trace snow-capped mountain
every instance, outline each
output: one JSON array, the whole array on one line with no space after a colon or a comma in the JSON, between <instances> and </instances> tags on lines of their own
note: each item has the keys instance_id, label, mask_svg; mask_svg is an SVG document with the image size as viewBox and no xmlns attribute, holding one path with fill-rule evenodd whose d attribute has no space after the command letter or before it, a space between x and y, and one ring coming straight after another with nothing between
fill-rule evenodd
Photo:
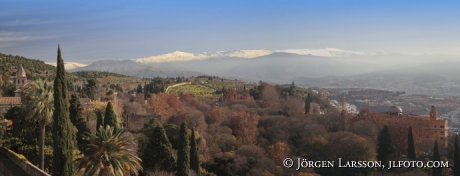
<instances>
[{"instance_id":1,"label":"snow-capped mountain","mask_svg":"<svg viewBox=\"0 0 460 176\"><path fill-rule=\"evenodd\" d=\"M218 51L210 53L205 52L197 53L193 53L178 51L161 55L146 57L137 59L133 59L133 61L141 63L153 63L168 62L185 61L200 60L213 58L226 57L250 58L254 58L256 57L268 55L274 52L267 50L236 50L238 51L230 52L222 51Z\"/></svg>"},{"instance_id":2,"label":"snow-capped mountain","mask_svg":"<svg viewBox=\"0 0 460 176\"><path fill-rule=\"evenodd\" d=\"M76 68L83 67L87 66L87 64L83 64L74 62L66 62L65 61L64 66L66 70L71 70ZM56 66L56 63L45 63L51 65Z\"/></svg>"},{"instance_id":3,"label":"snow-capped mountain","mask_svg":"<svg viewBox=\"0 0 460 176\"><path fill-rule=\"evenodd\" d=\"M265 56L275 53L288 53L302 55L308 55L326 57L341 57L364 56L375 56L377 55L388 54L385 52L370 53L359 51L350 51L334 48L326 48L322 49L296 49L274 50L237 50L232 52L222 51L211 52L191 53L187 52L177 51L170 53L160 55L145 57L132 60L139 63L156 63L167 62L186 61L201 60L213 58L233 57L238 58L247 58L249 59L258 57Z\"/></svg>"}]
</instances>

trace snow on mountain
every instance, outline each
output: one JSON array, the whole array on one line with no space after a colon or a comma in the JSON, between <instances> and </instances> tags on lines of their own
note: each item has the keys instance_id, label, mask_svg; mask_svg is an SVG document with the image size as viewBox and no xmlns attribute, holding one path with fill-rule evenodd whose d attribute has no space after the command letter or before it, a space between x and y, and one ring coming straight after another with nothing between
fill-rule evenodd
<instances>
[{"instance_id":1,"label":"snow on mountain","mask_svg":"<svg viewBox=\"0 0 460 176\"><path fill-rule=\"evenodd\" d=\"M323 49L292 49L280 50L276 50L276 52L281 52L292 53L302 55L310 55L326 57L340 57L359 56L364 56L373 55L373 53L367 53L360 51L348 51L340 49L334 48L327 48Z\"/></svg>"},{"instance_id":2,"label":"snow on mountain","mask_svg":"<svg viewBox=\"0 0 460 176\"><path fill-rule=\"evenodd\" d=\"M64 66L66 70L71 70L76 68L83 67L87 66L87 64L83 64L74 62L66 62L65 61ZM45 63L51 65L56 66L56 63Z\"/></svg>"},{"instance_id":3,"label":"snow on mountain","mask_svg":"<svg viewBox=\"0 0 460 176\"><path fill-rule=\"evenodd\" d=\"M191 53L179 51L174 52L156 56L145 57L143 58L135 59L132 61L143 63L150 63L169 62L182 61L199 60L212 58L225 57L251 58L268 55L272 53L272 51L264 50L239 50L232 52L220 51L209 53L205 52L197 53Z\"/></svg>"},{"instance_id":4,"label":"snow on mountain","mask_svg":"<svg viewBox=\"0 0 460 176\"><path fill-rule=\"evenodd\" d=\"M276 50L272 51L268 50L239 50L231 52L223 51L218 51L209 53L205 52L197 53L191 53L179 51L174 52L161 55L147 57L135 59L133 61L141 63L155 63L168 62L183 61L200 60L212 58L227 57L248 58L252 58L259 57L281 52L287 53L291 53L301 55L309 55L327 57L339 57L362 56L373 56L385 53L380 52L374 53L368 53L360 51L350 51L334 48L327 48L323 49L294 49Z\"/></svg>"}]
</instances>

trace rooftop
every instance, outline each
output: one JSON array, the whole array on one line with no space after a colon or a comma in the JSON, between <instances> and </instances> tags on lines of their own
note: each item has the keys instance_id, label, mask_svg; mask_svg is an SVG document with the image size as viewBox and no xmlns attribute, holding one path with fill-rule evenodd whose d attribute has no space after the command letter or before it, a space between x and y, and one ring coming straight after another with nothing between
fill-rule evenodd
<instances>
[{"instance_id":1,"label":"rooftop","mask_svg":"<svg viewBox=\"0 0 460 176\"><path fill-rule=\"evenodd\" d=\"M21 103L21 97L0 97L0 103L4 104L5 103Z\"/></svg>"}]
</instances>

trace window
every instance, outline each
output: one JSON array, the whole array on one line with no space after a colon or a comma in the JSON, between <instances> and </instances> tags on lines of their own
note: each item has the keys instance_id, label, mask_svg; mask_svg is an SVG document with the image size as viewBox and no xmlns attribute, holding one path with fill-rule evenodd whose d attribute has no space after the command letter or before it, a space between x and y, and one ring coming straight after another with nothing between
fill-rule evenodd
<instances>
[{"instance_id":1,"label":"window","mask_svg":"<svg viewBox=\"0 0 460 176\"><path fill-rule=\"evenodd\" d=\"M436 125L433 127L436 128Z\"/></svg>"},{"instance_id":2,"label":"window","mask_svg":"<svg viewBox=\"0 0 460 176\"><path fill-rule=\"evenodd\" d=\"M445 138L442 137L439 139L443 140Z\"/></svg>"},{"instance_id":3,"label":"window","mask_svg":"<svg viewBox=\"0 0 460 176\"><path fill-rule=\"evenodd\" d=\"M444 129L444 126L440 126L440 128Z\"/></svg>"},{"instance_id":4,"label":"window","mask_svg":"<svg viewBox=\"0 0 460 176\"><path fill-rule=\"evenodd\" d=\"M24 84L24 80L22 80L22 84Z\"/></svg>"},{"instance_id":5,"label":"window","mask_svg":"<svg viewBox=\"0 0 460 176\"><path fill-rule=\"evenodd\" d=\"M444 134L444 131L441 131L440 134Z\"/></svg>"}]
</instances>

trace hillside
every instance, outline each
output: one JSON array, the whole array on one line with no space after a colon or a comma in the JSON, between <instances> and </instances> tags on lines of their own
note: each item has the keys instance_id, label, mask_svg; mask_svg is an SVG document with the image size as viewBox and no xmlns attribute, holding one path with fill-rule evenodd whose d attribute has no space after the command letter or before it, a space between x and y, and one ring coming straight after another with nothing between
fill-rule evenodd
<instances>
[{"instance_id":1,"label":"hillside","mask_svg":"<svg viewBox=\"0 0 460 176\"><path fill-rule=\"evenodd\" d=\"M76 72L72 72L71 75L73 75L77 76L81 78L101 78L109 76L120 77L130 77L122 74L115 73L104 71L78 71Z\"/></svg>"},{"instance_id":2,"label":"hillside","mask_svg":"<svg viewBox=\"0 0 460 176\"><path fill-rule=\"evenodd\" d=\"M26 71L27 77L29 80L46 79L50 80L50 76L55 75L55 67L44 63L43 61L32 59L27 58L20 56L7 55L2 53L0 53L0 69L0 73L2 73L0 77L0 94L3 96L14 96L15 86L14 81L14 77L19 66L21 63Z\"/></svg>"},{"instance_id":3,"label":"hillside","mask_svg":"<svg viewBox=\"0 0 460 176\"><path fill-rule=\"evenodd\" d=\"M16 71L18 68L20 64L22 64L26 71L28 79L33 80L39 79L43 79L50 75L54 75L55 73L55 68L57 67L49 65L42 61L34 59L27 58L20 56L7 55L2 53L0 53L0 63L2 63L0 66L0 72L1 72L3 76L8 75L16 76L15 75Z\"/></svg>"}]
</instances>

